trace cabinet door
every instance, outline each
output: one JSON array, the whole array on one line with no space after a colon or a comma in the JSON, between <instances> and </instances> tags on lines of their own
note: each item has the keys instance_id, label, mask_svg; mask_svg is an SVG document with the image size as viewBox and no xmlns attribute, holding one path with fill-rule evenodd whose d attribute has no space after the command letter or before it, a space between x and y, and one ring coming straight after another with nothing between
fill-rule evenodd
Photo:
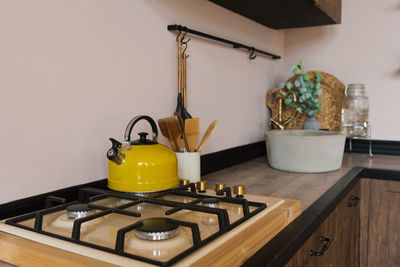
<instances>
[{"instance_id":1,"label":"cabinet door","mask_svg":"<svg viewBox=\"0 0 400 267\"><path fill-rule=\"evenodd\" d=\"M331 265L322 265L320 266L351 267L359 266L359 251L360 219L360 201L361 197L360 186L360 182L357 183L337 206L335 210L336 224L336 240L332 251L336 252L332 256L335 258L330 261Z\"/></svg>"},{"instance_id":2,"label":"cabinet door","mask_svg":"<svg viewBox=\"0 0 400 267\"><path fill-rule=\"evenodd\" d=\"M320 267L352 267L359 266L359 236L360 214L360 184L359 181L343 199L334 210L297 252L287 264L287 267L319 266ZM311 251L318 252L322 251L325 248L324 254L320 256L311 256ZM328 238L330 242L325 241L321 241L321 237Z\"/></svg>"},{"instance_id":3,"label":"cabinet door","mask_svg":"<svg viewBox=\"0 0 400 267\"><path fill-rule=\"evenodd\" d=\"M335 259L336 252L335 251L336 249L334 244L335 240L336 221L335 212L332 212L324 221L320 226L303 245L286 265L288 267L301 267L305 266L310 267L319 266L317 267L326 266L335 266L331 264L333 264ZM325 250L323 255L319 256L312 255L312 252L322 252L320 251ZM325 240L321 240L321 237L329 239L329 241Z\"/></svg>"},{"instance_id":4,"label":"cabinet door","mask_svg":"<svg viewBox=\"0 0 400 267\"><path fill-rule=\"evenodd\" d=\"M354 267L359 266L359 242L360 216L351 216L347 222L345 227L344 227L338 231L338 236L336 242L339 247L335 265L334 266L341 267L339 266L348 267Z\"/></svg>"},{"instance_id":5,"label":"cabinet door","mask_svg":"<svg viewBox=\"0 0 400 267\"><path fill-rule=\"evenodd\" d=\"M360 216L361 193L360 186L360 182L357 182L357 183L344 198L338 205L336 209L337 217L337 231L339 231L344 227L345 227L349 220L353 218L353 216L358 217Z\"/></svg>"},{"instance_id":6,"label":"cabinet door","mask_svg":"<svg viewBox=\"0 0 400 267\"><path fill-rule=\"evenodd\" d=\"M400 191L400 181L389 181L368 179L370 183L369 217L368 232L367 266L378 266L382 267L387 266L400 266Z\"/></svg>"}]
</instances>

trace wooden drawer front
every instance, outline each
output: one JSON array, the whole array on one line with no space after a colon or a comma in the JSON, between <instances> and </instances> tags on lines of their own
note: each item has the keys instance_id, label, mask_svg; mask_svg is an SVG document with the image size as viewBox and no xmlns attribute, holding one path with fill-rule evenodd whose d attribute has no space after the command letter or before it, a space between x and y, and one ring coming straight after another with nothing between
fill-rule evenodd
<instances>
[{"instance_id":1,"label":"wooden drawer front","mask_svg":"<svg viewBox=\"0 0 400 267\"><path fill-rule=\"evenodd\" d=\"M335 230L335 217L333 213L329 216L328 216L316 231L312 235L303 245L286 265L288 267L293 267L295 266L300 267L305 266L310 267L317 266L321 266L321 262L325 262L330 261L336 258L333 255L331 247L334 244L336 235ZM321 237L328 238L330 241L330 246L325 252L323 256L311 256L311 252L321 252L328 242L329 241L321 241Z\"/></svg>"},{"instance_id":2,"label":"wooden drawer front","mask_svg":"<svg viewBox=\"0 0 400 267\"><path fill-rule=\"evenodd\" d=\"M367 263L367 267L383 266L381 267L392 266L400 266L400 229L399 225L400 221L400 194L398 190L400 187L400 181L390 181L369 179L370 191L370 196L368 222L368 232Z\"/></svg>"},{"instance_id":3,"label":"wooden drawer front","mask_svg":"<svg viewBox=\"0 0 400 267\"><path fill-rule=\"evenodd\" d=\"M334 212L336 213L336 231L338 232L350 221L353 216L358 217L360 216L360 199L361 193L360 186L360 182L358 181L357 183L338 205Z\"/></svg>"},{"instance_id":4,"label":"wooden drawer front","mask_svg":"<svg viewBox=\"0 0 400 267\"><path fill-rule=\"evenodd\" d=\"M387 192L396 193L400 193L400 182L398 181L386 181L386 190Z\"/></svg>"},{"instance_id":5,"label":"wooden drawer front","mask_svg":"<svg viewBox=\"0 0 400 267\"><path fill-rule=\"evenodd\" d=\"M320 267L329 266L359 266L359 248L360 206L360 202L354 199L354 197L360 197L360 182L357 183L319 227L304 244L301 248L291 259L286 266L291 267L295 266L300 267L306 266L311 267L316 266ZM323 255L317 256L311 256L311 251L320 252L325 248ZM321 237L328 238L330 242L328 247L328 241L321 240Z\"/></svg>"}]
</instances>

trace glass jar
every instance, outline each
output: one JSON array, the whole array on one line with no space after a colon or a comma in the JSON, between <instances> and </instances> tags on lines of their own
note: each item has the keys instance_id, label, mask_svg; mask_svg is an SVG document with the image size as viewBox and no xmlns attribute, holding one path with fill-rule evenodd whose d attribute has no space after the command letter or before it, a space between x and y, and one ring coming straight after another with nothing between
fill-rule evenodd
<instances>
[{"instance_id":1,"label":"glass jar","mask_svg":"<svg viewBox=\"0 0 400 267\"><path fill-rule=\"evenodd\" d=\"M342 118L341 131L349 137L351 138L368 137L369 135L369 125L368 121L369 117L369 101L366 95L365 84L349 84L345 93L342 104Z\"/></svg>"}]
</instances>

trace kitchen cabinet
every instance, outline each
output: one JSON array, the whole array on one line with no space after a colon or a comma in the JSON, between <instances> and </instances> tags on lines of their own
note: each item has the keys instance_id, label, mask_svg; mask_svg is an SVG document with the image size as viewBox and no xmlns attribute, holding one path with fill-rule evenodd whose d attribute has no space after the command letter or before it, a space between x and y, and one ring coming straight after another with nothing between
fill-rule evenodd
<instances>
[{"instance_id":1,"label":"kitchen cabinet","mask_svg":"<svg viewBox=\"0 0 400 267\"><path fill-rule=\"evenodd\" d=\"M286 265L287 267L300 266L359 266L363 267L384 266L400 266L400 255L399 251L400 243L400 229L398 226L400 222L400 181L361 178L357 183L335 209L301 247ZM310 251L320 251L326 247L327 242L320 239L322 236L330 239L330 244L323 255L319 256L312 256Z\"/></svg>"},{"instance_id":2,"label":"kitchen cabinet","mask_svg":"<svg viewBox=\"0 0 400 267\"><path fill-rule=\"evenodd\" d=\"M304 266L359 266L359 247L360 203L360 182L357 183L344 198L303 245L290 260L286 265L287 267Z\"/></svg>"},{"instance_id":3,"label":"kitchen cabinet","mask_svg":"<svg viewBox=\"0 0 400 267\"><path fill-rule=\"evenodd\" d=\"M292 28L315 26L341 23L341 0L270 0L266 1L260 0L208 0L230 10L253 20L261 24L275 29Z\"/></svg>"},{"instance_id":4,"label":"kitchen cabinet","mask_svg":"<svg viewBox=\"0 0 400 267\"><path fill-rule=\"evenodd\" d=\"M399 251L400 245L400 230L399 226L400 220L400 181L393 181L373 179L364 179L363 192L363 196L369 196L361 203L367 207L362 209L361 218L363 218L361 233L362 250L361 251L361 266L400 266L400 255Z\"/></svg>"}]
</instances>

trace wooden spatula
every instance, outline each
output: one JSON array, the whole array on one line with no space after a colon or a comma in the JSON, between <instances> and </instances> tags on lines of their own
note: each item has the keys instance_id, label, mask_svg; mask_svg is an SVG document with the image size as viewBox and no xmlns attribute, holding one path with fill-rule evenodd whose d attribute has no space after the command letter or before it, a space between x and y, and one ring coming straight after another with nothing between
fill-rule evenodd
<instances>
[{"instance_id":1,"label":"wooden spatula","mask_svg":"<svg viewBox=\"0 0 400 267\"><path fill-rule=\"evenodd\" d=\"M178 120L180 127L181 135L182 139L183 137L184 143L186 150L188 150L187 148L188 146L186 137L184 129L184 122L182 118L181 114L180 114L176 112L174 112L174 115Z\"/></svg>"},{"instance_id":2,"label":"wooden spatula","mask_svg":"<svg viewBox=\"0 0 400 267\"><path fill-rule=\"evenodd\" d=\"M167 138L173 151L178 151L180 150L179 143L177 145L176 141L173 136L174 136L173 132L169 127L169 125L167 119L169 118L161 118L163 119L159 119L158 122L160 129L163 135L163 136Z\"/></svg>"},{"instance_id":3,"label":"wooden spatula","mask_svg":"<svg viewBox=\"0 0 400 267\"><path fill-rule=\"evenodd\" d=\"M176 148L175 152L179 152L180 150L180 144L181 128L178 119L174 116L170 117L165 118L168 128L170 136L170 137Z\"/></svg>"},{"instance_id":4,"label":"wooden spatula","mask_svg":"<svg viewBox=\"0 0 400 267\"><path fill-rule=\"evenodd\" d=\"M187 142L187 148L188 152L194 152L198 139L199 133L199 119L197 116L196 118L192 118L188 119L185 120L185 134Z\"/></svg>"},{"instance_id":5,"label":"wooden spatula","mask_svg":"<svg viewBox=\"0 0 400 267\"><path fill-rule=\"evenodd\" d=\"M195 150L197 152L201 151L202 148L205 143L209 138L213 132L217 124L217 121L213 121L209 126L204 134L202 139L199 145Z\"/></svg>"}]
</instances>

